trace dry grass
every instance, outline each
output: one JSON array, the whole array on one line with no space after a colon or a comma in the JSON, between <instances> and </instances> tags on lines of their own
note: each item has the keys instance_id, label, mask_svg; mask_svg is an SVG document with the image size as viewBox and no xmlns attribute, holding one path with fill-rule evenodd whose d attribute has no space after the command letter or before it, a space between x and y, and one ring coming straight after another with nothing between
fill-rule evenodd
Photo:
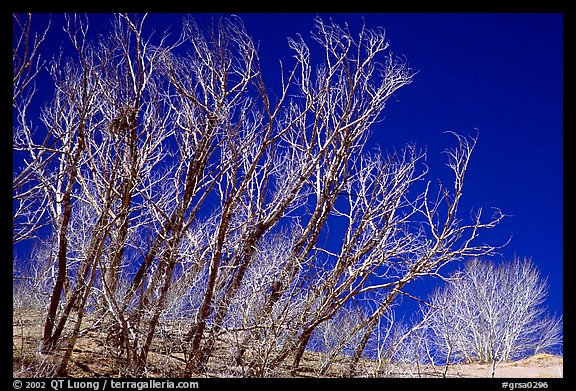
<instances>
[{"instance_id":1,"label":"dry grass","mask_svg":"<svg viewBox=\"0 0 576 391\"><path fill-rule=\"evenodd\" d=\"M51 377L55 376L57 366L66 348L65 344L59 345L51 355L45 355L40 352L44 315L40 310L15 308L13 319L13 377ZM115 344L109 340L108 335L100 325L95 325L92 317L86 316L68 367L68 376L76 378L87 377L122 377L123 359L119 356ZM185 361L184 344L177 341L182 341L183 334L178 327L161 329L162 336L154 341L148 357L146 377L177 377L181 374ZM228 347L221 340L208 364L207 371L197 377L241 377L247 375L246 368L231 364L232 360ZM294 373L289 367L282 367L273 375L277 377L313 377L320 365L320 357L315 353L306 352L302 360L302 366ZM343 365L337 365L325 375L328 377L341 377ZM66 341L74 322L69 322L61 340Z\"/></svg>"},{"instance_id":2,"label":"dry grass","mask_svg":"<svg viewBox=\"0 0 576 391\"><path fill-rule=\"evenodd\" d=\"M66 347L60 345L52 355L44 355L40 353L40 345L43 328L44 312L31 308L15 308L13 316L13 377L55 377L56 367ZM122 377L122 358L117 355L117 349L99 325L94 325L92 317L87 317L83 323L82 330L68 366L68 375L75 378L88 377ZM150 377L178 377L182 370L185 360L183 345L176 342L182 338L167 326L160 330L164 337L157 338L154 342L148 358L149 363L145 376ZM550 378L563 376L563 357L546 354L539 354L519 361L502 363L496 368L496 377L525 378ZM375 361L362 360L359 376L414 377L442 377L445 367L422 365L416 368L412 365L394 363L380 368ZM229 347L221 340L209 362L207 371L196 377L240 377L250 375L246 368L230 364L232 360ZM317 377L326 357L322 353L306 352L303 357L299 368L294 372L287 366L279 368L271 375L275 377ZM456 377L469 378L490 376L490 364L451 364L446 373L446 377ZM348 358L339 356L322 376L332 378L342 377L346 374ZM64 341L71 329L67 329L64 334Z\"/></svg>"}]
</instances>

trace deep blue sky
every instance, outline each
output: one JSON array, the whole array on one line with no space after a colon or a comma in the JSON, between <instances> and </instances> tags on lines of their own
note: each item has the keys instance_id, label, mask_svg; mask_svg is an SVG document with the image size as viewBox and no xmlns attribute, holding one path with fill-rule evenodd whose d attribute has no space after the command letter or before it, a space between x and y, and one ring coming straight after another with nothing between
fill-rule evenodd
<instances>
[{"instance_id":1,"label":"deep blue sky","mask_svg":"<svg viewBox=\"0 0 576 391\"><path fill-rule=\"evenodd\" d=\"M383 150L399 149L410 141L427 148L431 179L438 177L446 178L447 170L441 150L454 145L454 139L442 132L450 130L466 134L475 134L474 129L479 129L479 139L469 167L461 208L461 217L467 218L471 208L483 207L486 214L495 206L510 216L494 230L482 234L481 239L498 245L512 237L508 246L501 250L503 259L511 259L515 256L532 258L550 284L548 304L552 312L562 313L563 219L563 71L562 14L379 14L342 13L319 15L349 25L352 32L358 31L364 19L367 27L385 27L392 52L405 56L412 68L418 71L412 84L400 90L385 111L385 119L373 129L371 143L380 145ZM273 79L278 73L278 59L288 60L290 56L286 37L299 34L308 39L316 14L240 14L247 30L258 43L265 76ZM182 16L177 14L153 14L148 16L148 25L159 32L170 26L174 34L178 33ZM64 38L61 32L62 15L53 15L53 25L46 51L53 51ZM108 28L107 18L92 18L93 29ZM195 17L200 24L208 21L213 15L203 14ZM46 15L36 15L36 21L42 25Z\"/></svg>"}]
</instances>

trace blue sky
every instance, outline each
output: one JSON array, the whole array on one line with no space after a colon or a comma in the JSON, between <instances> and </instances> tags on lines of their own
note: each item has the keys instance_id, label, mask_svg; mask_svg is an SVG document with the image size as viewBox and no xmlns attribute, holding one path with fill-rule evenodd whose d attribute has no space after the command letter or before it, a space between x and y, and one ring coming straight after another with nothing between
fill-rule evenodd
<instances>
[{"instance_id":1,"label":"blue sky","mask_svg":"<svg viewBox=\"0 0 576 391\"><path fill-rule=\"evenodd\" d=\"M466 218L472 208L483 207L486 213L492 207L497 207L510 216L495 229L482 234L481 240L499 245L511 237L510 243L501 250L503 259L511 259L515 256L532 258L550 284L548 305L552 312L562 313L563 215L563 56L562 14L514 14L382 14L341 13L318 15L342 23L347 22L351 30L357 32L364 20L367 27L381 26L386 29L391 51L404 56L417 73L412 84L400 90L384 112L385 119L375 127L370 142L372 146L377 144L384 150L398 149L410 141L427 148L431 179L438 177L448 180L442 150L455 144L454 139L442 132L449 130L465 134L475 134L474 128L479 130L479 139L469 167L461 208L461 216ZM286 37L299 34L308 39L316 14L240 14L247 30L259 44L263 70L272 83L279 73L278 58L287 60L290 56ZM170 26L175 35L180 27L181 14L153 14L148 17L148 25L159 32ZM55 15L47 51L53 51L64 38L60 31L62 15ZM202 14L195 17L200 24L209 20L212 14ZM38 15L37 22L43 26L46 16ZM92 22L95 29L105 27Z\"/></svg>"}]
</instances>

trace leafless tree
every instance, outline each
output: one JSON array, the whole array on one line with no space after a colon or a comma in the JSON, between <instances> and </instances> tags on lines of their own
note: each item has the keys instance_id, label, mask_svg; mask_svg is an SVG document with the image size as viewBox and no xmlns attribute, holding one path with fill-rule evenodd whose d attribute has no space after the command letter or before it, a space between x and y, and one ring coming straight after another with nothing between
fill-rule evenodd
<instances>
[{"instance_id":1,"label":"leafless tree","mask_svg":"<svg viewBox=\"0 0 576 391\"><path fill-rule=\"evenodd\" d=\"M48 202L45 208L57 235L56 256L58 270L46 321L44 336L44 351L51 350L58 341L72 310L78 310L75 331L68 347L70 353L82 321L84 307L100 266L111 290L115 289L116 273L126 245L128 228L128 213L135 210L131 202L143 172L148 174L163 155L161 147L165 120L158 108L158 99L150 75L154 58L143 59L148 44L140 39L138 27L124 15L117 15L114 37L96 47L87 40L89 24L87 18L75 15L66 17L65 28L78 60L55 58L50 68L56 91L52 103L43 110L42 119L46 133L43 144L36 143L30 128L19 128L23 143L33 162L42 153L56 156L52 161L42 160L43 164L29 167L37 182L36 187L41 190ZM62 313L57 317L63 287L67 294ZM72 238L80 233L84 235L80 247L71 245ZM76 257L79 265L70 284L72 269ZM130 34L135 36L135 58L130 58L133 49ZM65 355L62 365L62 371L66 367L67 359ZM73 224L79 224L74 231Z\"/></svg>"},{"instance_id":2,"label":"leafless tree","mask_svg":"<svg viewBox=\"0 0 576 391\"><path fill-rule=\"evenodd\" d=\"M326 376L330 369L337 364L341 369L345 367L344 360L349 354L358 341L362 330L359 326L362 322L366 310L356 303L349 307L344 307L333 317L319 326L311 337L310 344L313 350L322 353L318 360L320 365L318 372L319 376ZM346 374L343 371L342 375Z\"/></svg>"},{"instance_id":3,"label":"leafless tree","mask_svg":"<svg viewBox=\"0 0 576 391\"><path fill-rule=\"evenodd\" d=\"M54 279L44 327L44 350L49 353L62 341L66 346L58 373L64 374L77 341L90 299L98 303L98 323L107 325L110 341L115 344L122 374L140 376L148 374L149 355L156 337L177 335L178 343L170 348L183 351L182 377L204 371L222 342L229 345L229 359L246 376L270 376L289 360L296 371L313 335L321 335L336 324L349 322L349 331L333 342L322 372L344 351L351 355L348 374L353 375L366 347L385 322L399 294L409 297L404 288L414 280L440 274L442 266L466 257L490 254L496 247L476 242L480 230L493 228L503 216L499 211L485 222L479 209L468 223L457 217L466 172L477 138L455 135L456 147L446 151L455 182L450 187L426 181L425 153L414 145L387 153L366 148L369 135L395 91L411 83L414 75L405 60L390 53L384 30L364 27L355 35L346 27L315 18L311 45L302 36L288 40L293 63L280 65L280 89L273 94L261 72L258 49L238 17L219 19L206 31L186 17L180 37L145 35L146 15L114 14L110 34L98 42L90 41L88 16L67 16L64 28L75 51L55 57L49 68L55 89L53 99L43 108L38 134L25 116L29 100L15 106L21 117L15 130L15 147L28 155L24 176L15 176L15 197L24 205L42 205L41 215L15 214L15 221L46 221L53 239L50 251ZM371 305L352 318L352 303L370 299ZM342 236L327 238L333 221L345 227ZM74 319L72 330L63 341L62 334L69 319ZM15 91L31 84L15 76ZM33 230L25 228L15 240L31 236ZM317 48L322 62L316 66L311 62Z\"/></svg>"},{"instance_id":4,"label":"leafless tree","mask_svg":"<svg viewBox=\"0 0 576 391\"><path fill-rule=\"evenodd\" d=\"M431 338L439 359L444 360L447 366L450 362L469 361L488 362L492 364L492 377L498 364L503 361L518 359L545 349L555 347L561 342L561 319L547 315L544 303L547 293L546 283L535 266L531 261L517 259L497 266L490 262L475 259L468 262L464 269L455 273L450 283L433 294L430 301L437 310L429 318L428 327L432 331Z\"/></svg>"},{"instance_id":5,"label":"leafless tree","mask_svg":"<svg viewBox=\"0 0 576 391\"><path fill-rule=\"evenodd\" d=\"M538 354L551 349L557 349L563 342L563 316L556 316L546 313L540 321L539 319L540 326L538 331L534 336L535 341L534 354Z\"/></svg>"},{"instance_id":6,"label":"leafless tree","mask_svg":"<svg viewBox=\"0 0 576 391\"><path fill-rule=\"evenodd\" d=\"M50 21L42 32L33 31L32 14L25 15L14 14L13 31L15 42L13 46L13 119L14 123L13 142L13 147L16 153L26 154L24 167L15 167L13 179L13 201L15 205L13 216L13 243L15 244L23 240L34 238L36 233L45 223L47 199L35 177L35 171L54 157L54 153L50 149L46 139L41 142L33 142L31 137L34 132L34 123L27 117L36 92L35 79L44 68L46 60L42 58L39 48L45 40L49 31Z\"/></svg>"}]
</instances>

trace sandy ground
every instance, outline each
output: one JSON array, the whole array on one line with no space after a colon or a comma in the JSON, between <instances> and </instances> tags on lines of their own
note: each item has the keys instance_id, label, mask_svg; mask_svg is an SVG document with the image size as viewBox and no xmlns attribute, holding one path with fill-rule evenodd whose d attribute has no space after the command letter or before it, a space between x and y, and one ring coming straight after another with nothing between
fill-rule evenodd
<instances>
[{"instance_id":1,"label":"sandy ground","mask_svg":"<svg viewBox=\"0 0 576 391\"><path fill-rule=\"evenodd\" d=\"M495 377L500 378L559 378L563 377L563 357L546 354L540 354L526 359L513 362L505 362L498 365L495 372ZM487 364L465 364L463 365L454 365L449 368L447 375L449 377L486 378L491 376L491 365Z\"/></svg>"}]
</instances>

